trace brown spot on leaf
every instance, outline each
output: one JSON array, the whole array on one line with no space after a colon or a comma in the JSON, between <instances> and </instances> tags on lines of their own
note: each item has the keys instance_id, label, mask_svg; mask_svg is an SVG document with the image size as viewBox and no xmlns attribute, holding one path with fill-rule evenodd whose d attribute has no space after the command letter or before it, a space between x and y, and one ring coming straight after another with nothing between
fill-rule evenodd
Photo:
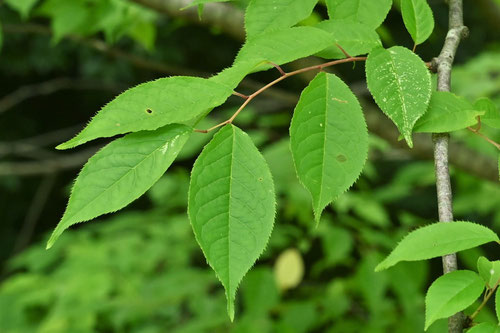
<instances>
[{"instance_id":1,"label":"brown spot on leaf","mask_svg":"<svg viewBox=\"0 0 500 333\"><path fill-rule=\"evenodd\" d=\"M336 156L337 161L342 162L346 162L347 160L346 156L341 154L340 154Z\"/></svg>"}]
</instances>

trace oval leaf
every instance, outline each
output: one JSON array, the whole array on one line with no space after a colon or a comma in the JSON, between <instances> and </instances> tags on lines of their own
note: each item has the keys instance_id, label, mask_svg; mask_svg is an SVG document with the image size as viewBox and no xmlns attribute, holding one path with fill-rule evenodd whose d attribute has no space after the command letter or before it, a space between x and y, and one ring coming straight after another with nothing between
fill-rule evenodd
<instances>
[{"instance_id":1,"label":"oval leaf","mask_svg":"<svg viewBox=\"0 0 500 333\"><path fill-rule=\"evenodd\" d=\"M252 0L247 7L245 14L245 27L248 39L249 38L265 32L282 28L288 28L305 19L310 16L318 0Z\"/></svg>"},{"instance_id":2,"label":"oval leaf","mask_svg":"<svg viewBox=\"0 0 500 333\"><path fill-rule=\"evenodd\" d=\"M124 207L145 193L164 173L173 162L192 132L191 128L183 125L173 124L154 131L147 131L129 134L110 143L90 158L79 174L74 184L67 208L61 220L48 241L47 248L51 247L64 230L76 223L90 220L100 215L116 211Z\"/></svg>"},{"instance_id":3,"label":"oval leaf","mask_svg":"<svg viewBox=\"0 0 500 333\"><path fill-rule=\"evenodd\" d=\"M396 125L410 147L413 147L411 134L415 123L426 111L428 106L431 94L431 79L430 74L424 62L415 54L409 50L403 47L396 46L389 49L377 48L370 53L366 62L366 74L368 87L377 104L381 109Z\"/></svg>"},{"instance_id":4,"label":"oval leaf","mask_svg":"<svg viewBox=\"0 0 500 333\"><path fill-rule=\"evenodd\" d=\"M499 238L493 231L484 226L469 222L457 221L455 222L440 222L425 226L411 232L399 243L389 256L376 267L376 271L380 271L388 268L401 261L413 261L429 259L476 247L483 244L494 241L498 242Z\"/></svg>"},{"instance_id":5,"label":"oval leaf","mask_svg":"<svg viewBox=\"0 0 500 333\"><path fill-rule=\"evenodd\" d=\"M484 282L478 274L472 271L462 270L458 270L446 274L435 280L429 288L425 300L425 306L426 310L425 319L425 331L437 319L449 317L465 309L476 301L483 291L485 287Z\"/></svg>"},{"instance_id":6,"label":"oval leaf","mask_svg":"<svg viewBox=\"0 0 500 333\"><path fill-rule=\"evenodd\" d=\"M197 240L208 262L225 288L228 305L228 315L234 320L234 299L237 288L241 280L263 251L271 234L275 213L275 202L274 187L270 171L264 159L247 134L233 125L227 125L218 132L203 150L193 166L189 194L188 213Z\"/></svg>"},{"instance_id":7,"label":"oval leaf","mask_svg":"<svg viewBox=\"0 0 500 333\"><path fill-rule=\"evenodd\" d=\"M379 36L375 31L375 30L361 23L344 20L327 20L319 23L315 27L331 33L335 40L335 43L339 45L351 56L355 56L368 53L373 49L382 45ZM319 56L328 59L336 59L345 58L344 53L335 44L317 54Z\"/></svg>"},{"instance_id":8,"label":"oval leaf","mask_svg":"<svg viewBox=\"0 0 500 333\"><path fill-rule=\"evenodd\" d=\"M87 126L74 138L58 146L57 149L68 149L100 137L109 137L119 134L144 130L153 130L171 123L184 123L195 118L208 110L220 105L232 94L232 89L224 85L206 79L191 77L169 77L141 84L124 92L105 106L95 115Z\"/></svg>"},{"instance_id":9,"label":"oval leaf","mask_svg":"<svg viewBox=\"0 0 500 333\"><path fill-rule=\"evenodd\" d=\"M431 34L434 28L434 20L432 11L427 2L427 0L401 0L401 10L404 23L413 40L416 45L423 43Z\"/></svg>"},{"instance_id":10,"label":"oval leaf","mask_svg":"<svg viewBox=\"0 0 500 333\"><path fill-rule=\"evenodd\" d=\"M474 110L474 108L465 98L457 96L451 92L439 91L434 91L432 95L427 112L416 122L413 132L442 133L454 131L466 128L474 125L478 122L477 117L485 113L482 111Z\"/></svg>"},{"instance_id":11,"label":"oval leaf","mask_svg":"<svg viewBox=\"0 0 500 333\"><path fill-rule=\"evenodd\" d=\"M347 19L356 22L362 23L374 29L380 26L385 19L392 6L392 0L326 0L327 9L330 19Z\"/></svg>"},{"instance_id":12,"label":"oval leaf","mask_svg":"<svg viewBox=\"0 0 500 333\"><path fill-rule=\"evenodd\" d=\"M484 322L483 323L479 323L479 324L474 326L468 330L467 329L467 333L500 333L500 328L499 326L489 322Z\"/></svg>"},{"instance_id":13,"label":"oval leaf","mask_svg":"<svg viewBox=\"0 0 500 333\"><path fill-rule=\"evenodd\" d=\"M368 145L368 137L366 125L361 108L356 98L344 82L333 74L319 73L304 90L295 109L290 128L291 148L298 177L312 195L315 218L317 223L324 208L339 195L349 189L360 175L367 157Z\"/></svg>"}]
</instances>

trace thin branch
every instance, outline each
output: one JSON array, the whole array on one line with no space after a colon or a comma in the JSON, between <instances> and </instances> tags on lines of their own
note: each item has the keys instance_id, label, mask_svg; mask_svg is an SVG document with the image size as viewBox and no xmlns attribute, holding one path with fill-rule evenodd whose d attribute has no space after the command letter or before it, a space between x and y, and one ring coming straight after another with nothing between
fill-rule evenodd
<instances>
[{"instance_id":1,"label":"thin branch","mask_svg":"<svg viewBox=\"0 0 500 333\"><path fill-rule=\"evenodd\" d=\"M341 59L328 62L299 69L292 72L286 73L248 96L248 97L235 113L227 120L216 125L206 130L197 129L194 131L202 133L207 133L224 125L232 123L241 111L256 97L260 94L276 84L288 78L296 75L313 70L321 70L324 68L343 63L362 61L366 60L366 57L351 57L349 58Z\"/></svg>"},{"instance_id":2,"label":"thin branch","mask_svg":"<svg viewBox=\"0 0 500 333\"><path fill-rule=\"evenodd\" d=\"M480 124L479 122L478 124L478 128L467 127L468 130L477 135L489 143L493 145L499 150L500 150L500 144L491 139L485 135L479 132Z\"/></svg>"},{"instance_id":3,"label":"thin branch","mask_svg":"<svg viewBox=\"0 0 500 333\"><path fill-rule=\"evenodd\" d=\"M449 29L442 49L438 57L433 62L437 64L437 91L450 91L451 85L451 71L456 52L462 38L466 36L467 32L467 28L463 25L463 7L462 0L449 0ZM434 148L435 169L439 219L440 222L453 222L452 197L452 192L450 178L448 161L449 157L448 149L449 145L449 133L443 133L441 134L433 134ZM464 315L460 312L448 318L448 329L450 333L460 333L463 331ZM442 257L443 266L443 270L445 274L457 269L457 258L455 253Z\"/></svg>"},{"instance_id":4,"label":"thin branch","mask_svg":"<svg viewBox=\"0 0 500 333\"><path fill-rule=\"evenodd\" d=\"M482 302L473 314L469 317L472 322L475 318L484 307L487 303L488 301L495 292L498 287L500 283L500 278L496 283L491 289L487 289L487 290L484 297Z\"/></svg>"}]
</instances>

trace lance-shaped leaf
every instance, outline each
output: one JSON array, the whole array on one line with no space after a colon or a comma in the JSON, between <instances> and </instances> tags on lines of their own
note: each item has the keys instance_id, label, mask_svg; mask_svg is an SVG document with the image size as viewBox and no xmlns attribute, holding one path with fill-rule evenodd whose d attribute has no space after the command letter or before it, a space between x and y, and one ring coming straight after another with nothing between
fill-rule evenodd
<instances>
[{"instance_id":1,"label":"lance-shaped leaf","mask_svg":"<svg viewBox=\"0 0 500 333\"><path fill-rule=\"evenodd\" d=\"M267 32L249 39L247 41L238 54L235 60L234 64L250 62L255 64L253 71L260 71L273 67L269 62L279 65L312 55L328 47L335 43L335 39L330 33L314 27L302 26L304 27L295 27Z\"/></svg>"},{"instance_id":2,"label":"lance-shaped leaf","mask_svg":"<svg viewBox=\"0 0 500 333\"><path fill-rule=\"evenodd\" d=\"M47 248L51 247L64 230L76 223L90 220L101 215L119 210L138 198L148 190L164 173L172 163L191 134L192 128L182 125L172 124L153 131L146 131L129 134L110 143L90 158L79 174L74 184L67 208L61 220L48 241Z\"/></svg>"},{"instance_id":3,"label":"lance-shaped leaf","mask_svg":"<svg viewBox=\"0 0 500 333\"><path fill-rule=\"evenodd\" d=\"M434 20L432 11L427 2L427 0L401 0L401 10L404 23L413 40L416 45L423 43L431 34L434 28Z\"/></svg>"},{"instance_id":4,"label":"lance-shaped leaf","mask_svg":"<svg viewBox=\"0 0 500 333\"><path fill-rule=\"evenodd\" d=\"M227 125L217 133L200 154L193 167L189 192L188 213L197 240L208 262L225 288L228 303L227 307L230 318L234 320L234 298L239 283L263 251L271 234L275 215L275 200L274 187L270 171L264 159L247 134L233 125Z\"/></svg>"},{"instance_id":5,"label":"lance-shaped leaf","mask_svg":"<svg viewBox=\"0 0 500 333\"><path fill-rule=\"evenodd\" d=\"M191 77L169 77L141 84L124 92L105 106L95 115L87 126L74 138L58 146L57 149L68 149L100 137L110 137L115 135L146 130L154 130L171 123L185 123L195 118L208 110L220 105L232 94L232 90L227 86L206 79Z\"/></svg>"},{"instance_id":6,"label":"lance-shaped leaf","mask_svg":"<svg viewBox=\"0 0 500 333\"><path fill-rule=\"evenodd\" d=\"M392 0L326 0L327 9L330 19L347 19L356 22L363 23L374 29L380 26L385 19L392 6Z\"/></svg>"},{"instance_id":7,"label":"lance-shaped leaf","mask_svg":"<svg viewBox=\"0 0 500 333\"><path fill-rule=\"evenodd\" d=\"M351 187L361 173L367 157L368 145L368 137L366 125L360 105L356 98L344 82L333 74L319 73L303 91L294 113L290 128L291 148L298 177L312 195L315 218L318 222L324 208L338 196Z\"/></svg>"},{"instance_id":8,"label":"lance-shaped leaf","mask_svg":"<svg viewBox=\"0 0 500 333\"><path fill-rule=\"evenodd\" d=\"M473 109L475 108L464 98L449 92L434 91L432 94L427 112L420 118L419 118L414 127L413 132L444 133L459 130L474 125L478 122L477 117L485 113L482 111Z\"/></svg>"},{"instance_id":9,"label":"lance-shaped leaf","mask_svg":"<svg viewBox=\"0 0 500 333\"><path fill-rule=\"evenodd\" d=\"M423 260L446 255L456 252L476 247L483 244L494 241L498 242L499 238L493 231L486 227L475 223L460 221L454 222L442 222L431 224L413 231L406 236L396 247L387 258L382 261L376 268L377 272L388 268L396 264L401 261L412 261Z\"/></svg>"},{"instance_id":10,"label":"lance-shaped leaf","mask_svg":"<svg viewBox=\"0 0 500 333\"><path fill-rule=\"evenodd\" d=\"M247 7L245 14L245 27L247 34L247 39L265 32L282 28L287 28L292 26L309 16L312 12L318 0L252 0Z\"/></svg>"},{"instance_id":11,"label":"lance-shaped leaf","mask_svg":"<svg viewBox=\"0 0 500 333\"><path fill-rule=\"evenodd\" d=\"M485 287L484 282L478 274L472 271L462 270L458 270L446 274L435 280L429 288L425 300L425 331L437 319L449 317L465 309L476 301L483 291Z\"/></svg>"},{"instance_id":12,"label":"lance-shaped leaf","mask_svg":"<svg viewBox=\"0 0 500 333\"><path fill-rule=\"evenodd\" d=\"M396 125L410 147L413 147L411 134L415 123L426 111L428 106L431 94L431 79L430 74L424 62L415 54L404 47L396 46L389 49L377 48L370 53L366 62L366 74L368 87L377 104L381 109Z\"/></svg>"},{"instance_id":13,"label":"lance-shaped leaf","mask_svg":"<svg viewBox=\"0 0 500 333\"><path fill-rule=\"evenodd\" d=\"M364 24L347 20L325 20L314 26L331 33L335 40L335 43L339 45L351 56L355 56L368 53L374 48L382 46L379 36L374 29L369 27ZM345 54L335 44L316 54L319 56L328 59L336 59L345 58Z\"/></svg>"}]
</instances>

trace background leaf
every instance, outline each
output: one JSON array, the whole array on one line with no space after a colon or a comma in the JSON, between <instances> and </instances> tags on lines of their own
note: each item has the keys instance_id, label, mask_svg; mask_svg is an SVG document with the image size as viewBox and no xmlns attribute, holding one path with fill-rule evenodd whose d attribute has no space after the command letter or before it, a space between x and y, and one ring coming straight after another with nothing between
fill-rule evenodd
<instances>
[{"instance_id":1,"label":"background leaf","mask_svg":"<svg viewBox=\"0 0 500 333\"><path fill-rule=\"evenodd\" d=\"M498 333L500 332L500 328L496 325L492 323L488 322L484 322L483 323L479 323L479 324L474 326L468 330L467 329L467 333Z\"/></svg>"},{"instance_id":2,"label":"background leaf","mask_svg":"<svg viewBox=\"0 0 500 333\"><path fill-rule=\"evenodd\" d=\"M427 112L417 121L413 130L415 132L440 133L455 131L477 124L477 116L484 114L484 112L476 109L464 98L449 92L433 91Z\"/></svg>"},{"instance_id":3,"label":"background leaf","mask_svg":"<svg viewBox=\"0 0 500 333\"><path fill-rule=\"evenodd\" d=\"M318 0L252 0L247 7L245 14L245 28L247 35L247 39L265 32L282 28L288 28L305 19L310 16Z\"/></svg>"},{"instance_id":4,"label":"background leaf","mask_svg":"<svg viewBox=\"0 0 500 333\"><path fill-rule=\"evenodd\" d=\"M164 173L172 163L191 134L191 128L183 125L172 124L156 130L129 134L110 143L92 157L82 169L75 182L65 213L48 241L47 248L51 247L64 230L76 223L90 220L100 215L116 211L124 207L145 193Z\"/></svg>"},{"instance_id":5,"label":"background leaf","mask_svg":"<svg viewBox=\"0 0 500 333\"><path fill-rule=\"evenodd\" d=\"M401 261L410 261L423 260L441 256L475 247L493 241L499 241L498 237L493 231L486 227L475 223L458 221L452 222L439 222L425 226L413 231L404 237L388 257L377 266L375 270L380 271L386 269Z\"/></svg>"},{"instance_id":6,"label":"background leaf","mask_svg":"<svg viewBox=\"0 0 500 333\"><path fill-rule=\"evenodd\" d=\"M304 263L302 257L300 253L297 249L288 249L281 253L278 257L274 266L274 275L278 286L281 290L285 290L294 288L298 286L302 280L304 275Z\"/></svg>"},{"instance_id":7,"label":"background leaf","mask_svg":"<svg viewBox=\"0 0 500 333\"><path fill-rule=\"evenodd\" d=\"M381 109L396 125L410 147L413 145L411 135L415 123L426 111L431 95L431 79L430 74L424 62L415 54L404 47L396 46L389 49L378 48L373 50L370 53L366 62L366 74L368 87L377 104Z\"/></svg>"},{"instance_id":8,"label":"background leaf","mask_svg":"<svg viewBox=\"0 0 500 333\"><path fill-rule=\"evenodd\" d=\"M191 77L178 77L164 78L141 84L124 92L105 106L95 115L87 126L74 138L58 146L57 149L68 149L100 137L109 137L120 134L145 130L153 130L171 123L182 123L192 120L204 112L222 104L232 94L232 90L226 86L206 79Z\"/></svg>"},{"instance_id":9,"label":"background leaf","mask_svg":"<svg viewBox=\"0 0 500 333\"><path fill-rule=\"evenodd\" d=\"M315 218L318 222L324 207L349 188L359 176L366 161L368 148L368 138L365 120L359 103L354 95L345 83L333 74L319 73L304 90L295 109L290 128L291 148L298 177L312 195Z\"/></svg>"},{"instance_id":10,"label":"background leaf","mask_svg":"<svg viewBox=\"0 0 500 333\"><path fill-rule=\"evenodd\" d=\"M340 45L350 56L355 56L368 53L374 48L382 45L379 37L373 28L371 28L364 24L347 20L334 19L332 20L326 20L319 23L315 27L326 31L332 34L335 40L335 43ZM322 51L317 54L319 56L328 59L336 59L345 58L344 54L335 44Z\"/></svg>"},{"instance_id":11,"label":"background leaf","mask_svg":"<svg viewBox=\"0 0 500 333\"><path fill-rule=\"evenodd\" d=\"M371 0L326 0L326 3L330 19L347 19L356 22L363 23L374 29L380 26L385 19L392 6L392 0L379 0L375 1Z\"/></svg>"},{"instance_id":12,"label":"background leaf","mask_svg":"<svg viewBox=\"0 0 500 333\"><path fill-rule=\"evenodd\" d=\"M270 171L264 159L246 133L232 125L227 125L218 132L204 149L194 164L190 183L188 212L195 235L206 258L225 288L228 305L228 315L234 320L234 299L237 288L242 279L263 251L271 234L275 215L275 202L274 187Z\"/></svg>"},{"instance_id":13,"label":"background leaf","mask_svg":"<svg viewBox=\"0 0 500 333\"><path fill-rule=\"evenodd\" d=\"M485 287L484 282L476 272L464 270L458 270L446 274L435 280L429 288L425 300L426 315L425 316L425 331L436 319L445 318L450 316L465 309L476 301L483 291Z\"/></svg>"},{"instance_id":14,"label":"background leaf","mask_svg":"<svg viewBox=\"0 0 500 333\"><path fill-rule=\"evenodd\" d=\"M434 28L434 20L431 8L429 6L426 0L401 0L401 9L402 15L406 28L412 37L416 45L423 43L431 34Z\"/></svg>"},{"instance_id":15,"label":"background leaf","mask_svg":"<svg viewBox=\"0 0 500 333\"><path fill-rule=\"evenodd\" d=\"M25 19L28 17L30 12L35 5L39 0L5 0L5 3L9 6L15 10L19 12L22 18Z\"/></svg>"}]
</instances>

